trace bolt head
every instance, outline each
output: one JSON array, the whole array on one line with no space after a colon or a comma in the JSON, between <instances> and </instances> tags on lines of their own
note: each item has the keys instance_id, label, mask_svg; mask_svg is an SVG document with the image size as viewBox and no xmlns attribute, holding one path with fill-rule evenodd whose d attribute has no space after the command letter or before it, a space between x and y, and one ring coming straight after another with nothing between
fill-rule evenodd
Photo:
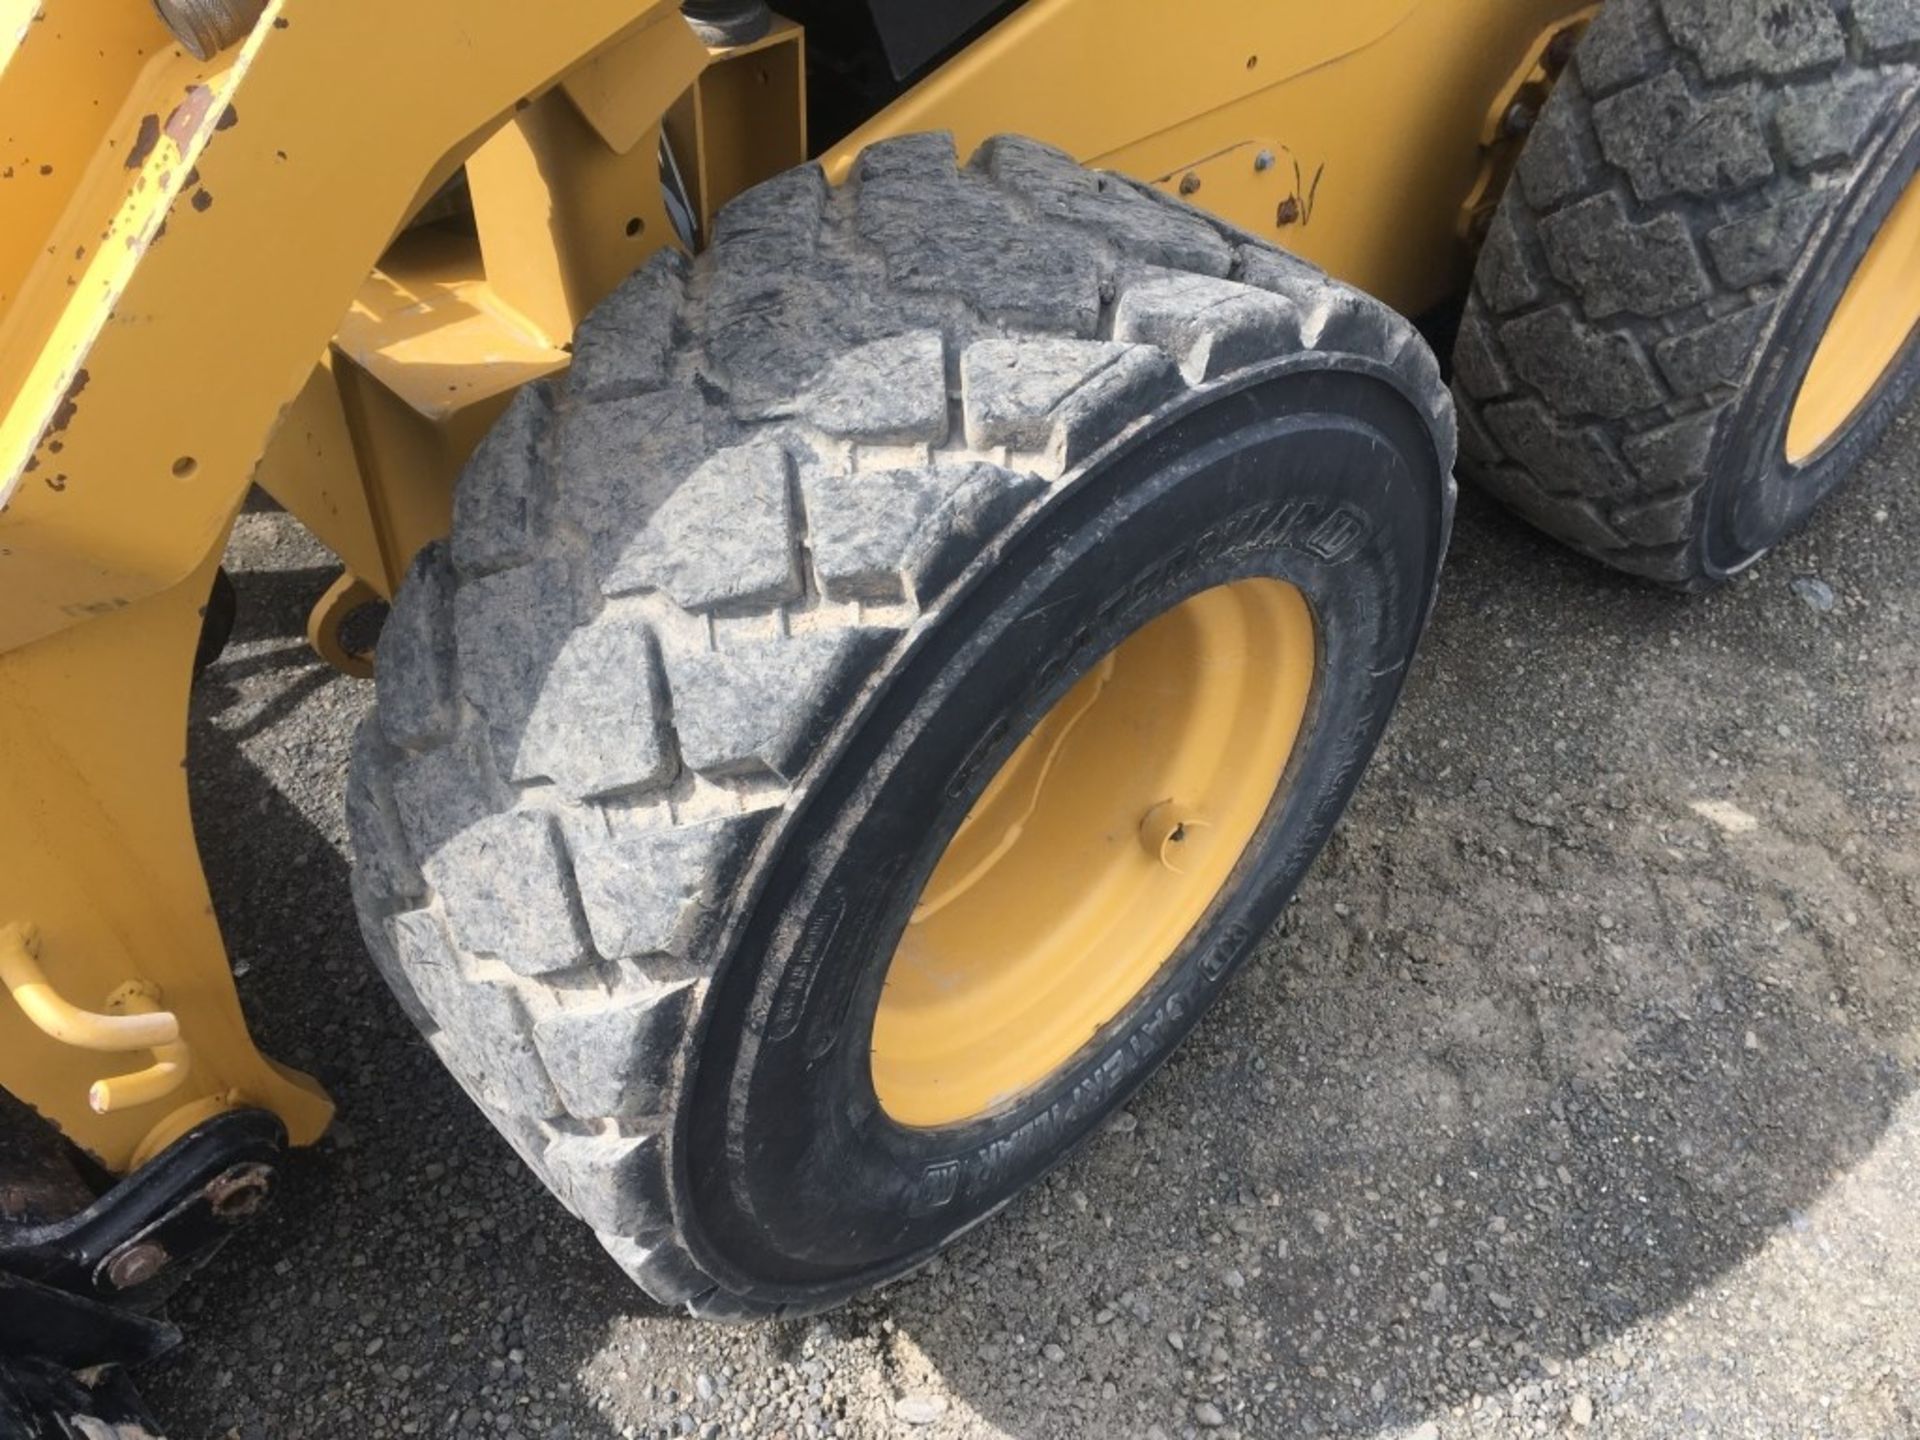
<instances>
[{"instance_id":1,"label":"bolt head","mask_svg":"<svg viewBox=\"0 0 1920 1440\"><path fill-rule=\"evenodd\" d=\"M1538 109L1527 100L1514 101L1501 120L1501 132L1510 138L1524 136L1532 130L1538 118Z\"/></svg>"},{"instance_id":2,"label":"bolt head","mask_svg":"<svg viewBox=\"0 0 1920 1440\"><path fill-rule=\"evenodd\" d=\"M166 1267L169 1258L164 1248L155 1241L138 1241L123 1248L110 1257L106 1264L106 1279L116 1290L128 1290L143 1284L157 1275Z\"/></svg>"}]
</instances>

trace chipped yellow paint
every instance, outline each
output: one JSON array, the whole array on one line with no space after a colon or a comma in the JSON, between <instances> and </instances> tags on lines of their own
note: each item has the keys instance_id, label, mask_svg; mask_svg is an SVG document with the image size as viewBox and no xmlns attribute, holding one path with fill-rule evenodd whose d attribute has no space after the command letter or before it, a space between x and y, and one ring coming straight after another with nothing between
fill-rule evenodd
<instances>
[{"instance_id":1,"label":"chipped yellow paint","mask_svg":"<svg viewBox=\"0 0 1920 1440\"><path fill-rule=\"evenodd\" d=\"M37 216L33 260L0 316L0 494L12 499L0 523L0 651L179 582L211 548L286 405L401 223L515 107L609 44L661 18L685 30L664 0L573 0L564 7L530 7L521 0L275 0L247 41L203 64L172 44L147 0L45 0L44 13L3 58L0 107L10 126L71 85L113 115L100 139L70 163L80 170L68 202ZM69 35L82 25L103 30L112 15L116 64L82 62Z\"/></svg>"}]
</instances>

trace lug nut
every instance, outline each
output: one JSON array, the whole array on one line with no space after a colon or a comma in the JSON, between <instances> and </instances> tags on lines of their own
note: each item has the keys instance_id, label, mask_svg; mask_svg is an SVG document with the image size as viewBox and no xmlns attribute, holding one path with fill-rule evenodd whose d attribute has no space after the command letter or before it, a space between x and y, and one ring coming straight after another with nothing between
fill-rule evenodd
<instances>
[{"instance_id":1,"label":"lug nut","mask_svg":"<svg viewBox=\"0 0 1920 1440\"><path fill-rule=\"evenodd\" d=\"M1538 109L1529 102L1522 100L1513 103L1504 114L1500 127L1503 135L1509 138L1516 138L1529 134L1538 118Z\"/></svg>"}]
</instances>

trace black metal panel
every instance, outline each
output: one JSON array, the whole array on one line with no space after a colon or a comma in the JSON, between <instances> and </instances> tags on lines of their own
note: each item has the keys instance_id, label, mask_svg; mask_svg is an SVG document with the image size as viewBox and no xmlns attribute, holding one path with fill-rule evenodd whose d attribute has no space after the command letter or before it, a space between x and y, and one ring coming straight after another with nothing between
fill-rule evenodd
<instances>
[{"instance_id":1,"label":"black metal panel","mask_svg":"<svg viewBox=\"0 0 1920 1440\"><path fill-rule=\"evenodd\" d=\"M87 1372L86 1380L53 1361L0 1356L0 1435L7 1440L73 1440L77 1437L110 1434L123 1440L164 1440L119 1367Z\"/></svg>"},{"instance_id":2,"label":"black metal panel","mask_svg":"<svg viewBox=\"0 0 1920 1440\"><path fill-rule=\"evenodd\" d=\"M90 1204L96 1193L76 1167L75 1154L52 1124L7 1091L0 1090L0 1222L27 1225L60 1220Z\"/></svg>"},{"instance_id":3,"label":"black metal panel","mask_svg":"<svg viewBox=\"0 0 1920 1440\"><path fill-rule=\"evenodd\" d=\"M925 0L867 0L889 66L896 79L904 79L918 71L985 24L1017 7L1020 0L940 0L939 4Z\"/></svg>"},{"instance_id":4,"label":"black metal panel","mask_svg":"<svg viewBox=\"0 0 1920 1440\"><path fill-rule=\"evenodd\" d=\"M79 1370L102 1365L138 1365L167 1352L179 1343L180 1333L172 1324L129 1310L0 1273L0 1357L40 1359L67 1369Z\"/></svg>"}]
</instances>

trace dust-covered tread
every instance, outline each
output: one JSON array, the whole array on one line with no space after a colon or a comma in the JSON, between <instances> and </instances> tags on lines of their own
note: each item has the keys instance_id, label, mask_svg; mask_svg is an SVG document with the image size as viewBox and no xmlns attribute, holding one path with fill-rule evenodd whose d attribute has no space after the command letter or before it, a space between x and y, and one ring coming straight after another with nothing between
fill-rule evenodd
<instances>
[{"instance_id":1,"label":"dust-covered tread","mask_svg":"<svg viewBox=\"0 0 1920 1440\"><path fill-rule=\"evenodd\" d=\"M1454 388L1464 427L1462 472L1539 526L1612 566L1681 587L1704 585L1725 569L1706 557L1708 459L1751 379L1789 276L1827 221L1878 126L1920 92L1920 0L1788 0L1607 0L1588 29L1537 122L1486 238L1454 352Z\"/></svg>"},{"instance_id":2,"label":"dust-covered tread","mask_svg":"<svg viewBox=\"0 0 1920 1440\"><path fill-rule=\"evenodd\" d=\"M1431 419L1443 470L1451 464L1453 414L1432 355L1407 322L1378 304L1167 199L1022 138L989 141L964 169L941 136L911 136L868 149L839 189L808 166L752 190L726 207L701 258L656 257L581 325L572 375L522 392L462 478L451 540L428 547L397 598L379 654L376 707L359 736L350 786L357 906L377 965L465 1088L636 1281L659 1301L729 1318L762 1308L716 1286L680 1242L669 1180L673 1114L736 878L806 784L824 737L961 576L1098 448L1187 391L1297 350L1341 351L1390 379Z\"/></svg>"}]
</instances>

